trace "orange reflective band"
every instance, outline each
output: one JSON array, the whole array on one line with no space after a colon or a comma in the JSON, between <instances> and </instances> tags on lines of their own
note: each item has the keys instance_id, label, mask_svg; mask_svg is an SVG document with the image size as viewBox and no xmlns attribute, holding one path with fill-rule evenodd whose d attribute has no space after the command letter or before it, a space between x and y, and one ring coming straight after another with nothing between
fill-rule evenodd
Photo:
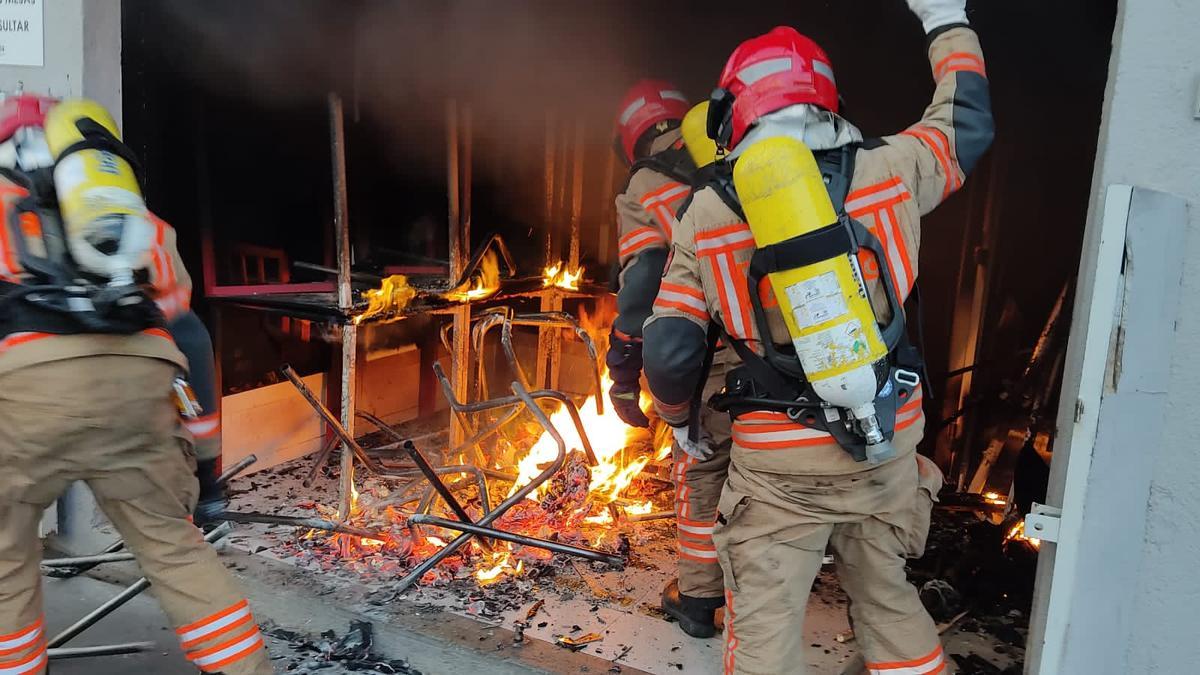
<instances>
[{"instance_id":1,"label":"orange reflective band","mask_svg":"<svg viewBox=\"0 0 1200 675\"><path fill-rule=\"evenodd\" d=\"M759 411L740 414L737 418L738 421L757 421L780 422L791 422L790 418L784 413L780 412Z\"/></svg>"},{"instance_id":2,"label":"orange reflective band","mask_svg":"<svg viewBox=\"0 0 1200 675\"><path fill-rule=\"evenodd\" d=\"M781 450L826 445L835 442L832 436L825 432L792 422L772 424L746 424L741 422L743 415L733 424L733 440L739 447L749 450Z\"/></svg>"},{"instance_id":3,"label":"orange reflective band","mask_svg":"<svg viewBox=\"0 0 1200 675\"><path fill-rule=\"evenodd\" d=\"M0 274L8 279L15 279L15 277L21 270L17 260L15 247L10 239L7 223L0 223Z\"/></svg>"},{"instance_id":4,"label":"orange reflective band","mask_svg":"<svg viewBox=\"0 0 1200 675\"><path fill-rule=\"evenodd\" d=\"M17 632L8 635L0 636L0 656L7 656L25 651L38 642L43 633L43 619L39 618L35 623Z\"/></svg>"},{"instance_id":5,"label":"orange reflective band","mask_svg":"<svg viewBox=\"0 0 1200 675\"><path fill-rule=\"evenodd\" d=\"M915 281L911 258L900 225L899 217L892 206L879 210L878 215L880 229L888 231L888 243L885 249L888 259L889 266L892 270L895 287L900 294L900 299L902 303L911 291L912 286Z\"/></svg>"},{"instance_id":6,"label":"orange reflective band","mask_svg":"<svg viewBox=\"0 0 1200 675\"><path fill-rule=\"evenodd\" d=\"M185 626L178 628L176 631L182 642L191 642L202 637L244 615L249 615L248 601L244 599L235 604L207 617ZM230 619L233 615L237 615L235 619Z\"/></svg>"},{"instance_id":7,"label":"orange reflective band","mask_svg":"<svg viewBox=\"0 0 1200 675\"><path fill-rule=\"evenodd\" d=\"M218 437L221 432L221 418L219 413L185 421L185 426L196 440Z\"/></svg>"},{"instance_id":8,"label":"orange reflective band","mask_svg":"<svg viewBox=\"0 0 1200 675\"><path fill-rule=\"evenodd\" d=\"M858 217L869 212L910 199L911 195L900 177L893 177L879 183L850 192L847 196L845 203L846 212L853 217Z\"/></svg>"},{"instance_id":9,"label":"orange reflective band","mask_svg":"<svg viewBox=\"0 0 1200 675\"><path fill-rule=\"evenodd\" d=\"M731 251L726 251L708 257L712 273L717 282L717 290L726 329L732 338L746 340L755 339L755 327L751 320L751 306L749 300L748 279L743 266L739 264Z\"/></svg>"},{"instance_id":10,"label":"orange reflective band","mask_svg":"<svg viewBox=\"0 0 1200 675\"><path fill-rule=\"evenodd\" d=\"M706 232L697 232L695 236L696 254L701 257L721 254L754 247L753 234L746 223L736 223Z\"/></svg>"},{"instance_id":11,"label":"orange reflective band","mask_svg":"<svg viewBox=\"0 0 1200 675\"><path fill-rule=\"evenodd\" d=\"M204 672L218 672L229 664L237 661L257 651L263 647L263 640L257 626L252 626L250 629L214 647L201 651L188 653L188 658Z\"/></svg>"},{"instance_id":12,"label":"orange reflective band","mask_svg":"<svg viewBox=\"0 0 1200 675\"><path fill-rule=\"evenodd\" d=\"M181 643L181 647L185 650L190 650L202 643L221 636L244 627L255 620L249 611L243 614L239 613L231 616L230 621L219 628L196 639Z\"/></svg>"},{"instance_id":13,"label":"orange reflective band","mask_svg":"<svg viewBox=\"0 0 1200 675\"><path fill-rule=\"evenodd\" d=\"M39 639L36 645L36 650L17 661L0 661L0 675L27 675L41 671L47 660L47 646L44 639Z\"/></svg>"},{"instance_id":14,"label":"orange reflective band","mask_svg":"<svg viewBox=\"0 0 1200 675\"><path fill-rule=\"evenodd\" d=\"M48 333L24 332L10 335L0 341L0 354L16 346L38 340L53 337L53 335Z\"/></svg>"},{"instance_id":15,"label":"orange reflective band","mask_svg":"<svg viewBox=\"0 0 1200 675\"><path fill-rule=\"evenodd\" d=\"M979 55L968 52L955 52L947 56L937 63L934 69L934 78L939 82L945 75L957 72L974 72L986 78L987 74L983 59Z\"/></svg>"},{"instance_id":16,"label":"orange reflective band","mask_svg":"<svg viewBox=\"0 0 1200 675\"><path fill-rule=\"evenodd\" d=\"M961 184L956 166L953 160L953 154L949 148L949 143L944 133L939 130L927 127L915 126L901 133L904 135L908 135L917 139L927 146L936 157L946 176L946 182L943 192L943 199L949 197Z\"/></svg>"},{"instance_id":17,"label":"orange reflective band","mask_svg":"<svg viewBox=\"0 0 1200 675\"><path fill-rule=\"evenodd\" d=\"M655 299L654 306L664 308L676 309L693 316L706 324L710 318L707 305L701 290L675 283L663 282Z\"/></svg>"},{"instance_id":18,"label":"orange reflective band","mask_svg":"<svg viewBox=\"0 0 1200 675\"><path fill-rule=\"evenodd\" d=\"M725 610L725 631L726 642L723 663L725 675L730 675L734 672L736 647L737 649L739 641L735 633L734 627L736 616L734 609L734 600L732 592L728 589L725 590L726 603Z\"/></svg>"},{"instance_id":19,"label":"orange reflective band","mask_svg":"<svg viewBox=\"0 0 1200 675\"><path fill-rule=\"evenodd\" d=\"M670 181L659 187L646 193L640 200L643 204L654 201L675 201L685 195L690 191L690 187L682 183L675 181Z\"/></svg>"},{"instance_id":20,"label":"orange reflective band","mask_svg":"<svg viewBox=\"0 0 1200 675\"><path fill-rule=\"evenodd\" d=\"M42 228L40 219L35 212L22 212L19 217L19 223L22 233L29 238L40 238L42 235Z\"/></svg>"},{"instance_id":21,"label":"orange reflective band","mask_svg":"<svg viewBox=\"0 0 1200 675\"><path fill-rule=\"evenodd\" d=\"M878 663L867 662L867 667L871 675L932 675L942 672L946 667L943 648L939 645L928 655L909 661Z\"/></svg>"},{"instance_id":22,"label":"orange reflective band","mask_svg":"<svg viewBox=\"0 0 1200 675\"><path fill-rule=\"evenodd\" d=\"M632 231L619 240L619 254L620 258L626 258L643 249L654 246L663 247L667 245L667 240L662 233L650 227L642 227Z\"/></svg>"}]
</instances>

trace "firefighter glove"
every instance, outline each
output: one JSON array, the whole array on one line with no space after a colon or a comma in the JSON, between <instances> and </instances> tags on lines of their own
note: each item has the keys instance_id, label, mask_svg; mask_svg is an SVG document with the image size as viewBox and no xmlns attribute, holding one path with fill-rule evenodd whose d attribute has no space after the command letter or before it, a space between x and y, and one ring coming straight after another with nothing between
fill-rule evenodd
<instances>
[{"instance_id":1,"label":"firefighter glove","mask_svg":"<svg viewBox=\"0 0 1200 675\"><path fill-rule=\"evenodd\" d=\"M937 29L948 25L968 23L965 8L966 0L906 0L912 12L920 19L927 34L931 33Z\"/></svg>"},{"instance_id":2,"label":"firefighter glove","mask_svg":"<svg viewBox=\"0 0 1200 675\"><path fill-rule=\"evenodd\" d=\"M193 514L193 521L197 526L201 526L218 521L221 514L227 509L228 499L224 484L217 481L220 471L220 461L216 459L198 461L196 475L199 481L199 498Z\"/></svg>"},{"instance_id":3,"label":"firefighter glove","mask_svg":"<svg viewBox=\"0 0 1200 675\"><path fill-rule=\"evenodd\" d=\"M633 339L614 331L610 338L610 345L606 360L613 384L609 391L610 400L618 416L627 424L634 427L648 428L649 420L640 407L641 386L640 381L643 362L641 341Z\"/></svg>"},{"instance_id":4,"label":"firefighter glove","mask_svg":"<svg viewBox=\"0 0 1200 675\"><path fill-rule=\"evenodd\" d=\"M675 442L686 454L700 461L705 461L712 458L715 452L712 446L712 440L708 432L702 429L698 439L693 442L689 437L689 427L685 425L681 427L672 427Z\"/></svg>"},{"instance_id":5,"label":"firefighter glove","mask_svg":"<svg viewBox=\"0 0 1200 675\"><path fill-rule=\"evenodd\" d=\"M649 428L649 420L640 406L641 387L636 379L631 383L614 383L609 391L609 398L618 417L628 425L634 427Z\"/></svg>"}]
</instances>

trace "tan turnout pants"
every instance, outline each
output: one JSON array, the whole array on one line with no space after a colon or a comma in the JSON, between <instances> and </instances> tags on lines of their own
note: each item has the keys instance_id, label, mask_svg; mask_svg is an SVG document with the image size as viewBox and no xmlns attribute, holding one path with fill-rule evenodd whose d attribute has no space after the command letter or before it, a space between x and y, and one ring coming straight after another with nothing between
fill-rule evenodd
<instances>
[{"instance_id":1,"label":"tan turnout pants","mask_svg":"<svg viewBox=\"0 0 1200 675\"><path fill-rule=\"evenodd\" d=\"M713 534L720 496L729 471L731 442L731 423L728 414L713 411L704 404L701 414L701 424L711 437L715 453L709 460L701 461L686 454L676 444L673 448L673 480L675 487L674 504L676 513L678 562L678 586L682 594L697 598L719 598L724 592L724 578L713 540ZM704 389L704 401L724 387L726 367L715 362Z\"/></svg>"},{"instance_id":2,"label":"tan turnout pants","mask_svg":"<svg viewBox=\"0 0 1200 675\"><path fill-rule=\"evenodd\" d=\"M833 476L787 475L750 471L733 464L721 502L714 538L725 574L726 596L724 673L767 675L804 672L804 615L812 584L828 544L833 550L840 582L850 598L850 619L871 675L922 675L947 672L948 666L934 624L905 575L905 558L923 555L933 500L941 486L941 472L926 458L910 454L882 466L857 473Z\"/></svg>"},{"instance_id":3,"label":"tan turnout pants","mask_svg":"<svg viewBox=\"0 0 1200 675\"><path fill-rule=\"evenodd\" d=\"M96 356L49 362L24 368L0 376L0 543L0 675L40 674L46 666L46 639L41 603L39 522L43 511L75 480L87 481L99 504L125 540L174 626L187 656L201 671L245 675L273 673L259 630L241 591L189 518L198 493L191 442L181 427L170 393L176 367L167 361L134 356Z\"/></svg>"}]
</instances>

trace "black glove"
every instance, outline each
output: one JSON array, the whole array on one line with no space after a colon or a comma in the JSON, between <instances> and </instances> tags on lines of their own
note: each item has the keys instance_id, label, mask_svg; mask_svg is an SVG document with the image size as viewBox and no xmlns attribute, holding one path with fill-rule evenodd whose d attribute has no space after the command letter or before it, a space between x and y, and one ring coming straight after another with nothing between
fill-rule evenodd
<instances>
[{"instance_id":1,"label":"black glove","mask_svg":"<svg viewBox=\"0 0 1200 675\"><path fill-rule=\"evenodd\" d=\"M614 383L609 391L609 397L615 411L620 419L630 426L644 428L649 428L649 420L640 407L640 381L642 366L642 343L628 338L614 331L610 337L610 345L606 360L610 376Z\"/></svg>"},{"instance_id":2,"label":"black glove","mask_svg":"<svg viewBox=\"0 0 1200 675\"><path fill-rule=\"evenodd\" d=\"M201 526L220 520L220 515L227 509L228 500L224 484L216 482L221 470L221 459L198 460L196 476L199 482L199 498L193 514L194 525Z\"/></svg>"}]
</instances>

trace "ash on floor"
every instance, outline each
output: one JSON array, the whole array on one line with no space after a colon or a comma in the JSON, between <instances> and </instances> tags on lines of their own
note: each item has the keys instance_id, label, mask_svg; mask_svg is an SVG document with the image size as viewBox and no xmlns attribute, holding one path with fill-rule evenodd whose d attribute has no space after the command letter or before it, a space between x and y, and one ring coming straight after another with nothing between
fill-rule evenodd
<instances>
[{"instance_id":1,"label":"ash on floor","mask_svg":"<svg viewBox=\"0 0 1200 675\"><path fill-rule=\"evenodd\" d=\"M297 569L364 585L371 590L361 598L361 609L376 620L402 614L450 612L473 618L482 624L516 630L520 640L540 640L554 644L563 636L582 643L581 652L651 673L720 673L722 639L692 639L664 619L658 606L661 589L675 573L674 526L670 520L614 525L612 535L599 542L568 538L568 543L617 550L621 533L629 553L623 570L561 556L530 556L521 577L505 576L491 585L479 585L473 561L449 560L419 583L401 592L396 583L417 562L433 551L408 551L403 557L388 551L328 544L330 536L282 526L244 525L229 540L240 549L292 565ZM1009 564L988 559L991 544L999 545L1002 536L971 521L937 516L927 557L912 564L911 577L943 623L945 648L965 675L1019 672L1027 628L1025 597L1013 590L1012 583L986 579L989 575L1014 573ZM330 514L329 505L336 504L336 476L329 470L320 473L311 489L300 485L312 460L306 458L234 481L232 509L309 517ZM813 673L853 672L856 647L846 616L847 600L829 566L818 578L807 609L808 664ZM361 483L362 500L370 500L371 483ZM1024 559L1025 553L1017 549L1009 556Z\"/></svg>"}]
</instances>

